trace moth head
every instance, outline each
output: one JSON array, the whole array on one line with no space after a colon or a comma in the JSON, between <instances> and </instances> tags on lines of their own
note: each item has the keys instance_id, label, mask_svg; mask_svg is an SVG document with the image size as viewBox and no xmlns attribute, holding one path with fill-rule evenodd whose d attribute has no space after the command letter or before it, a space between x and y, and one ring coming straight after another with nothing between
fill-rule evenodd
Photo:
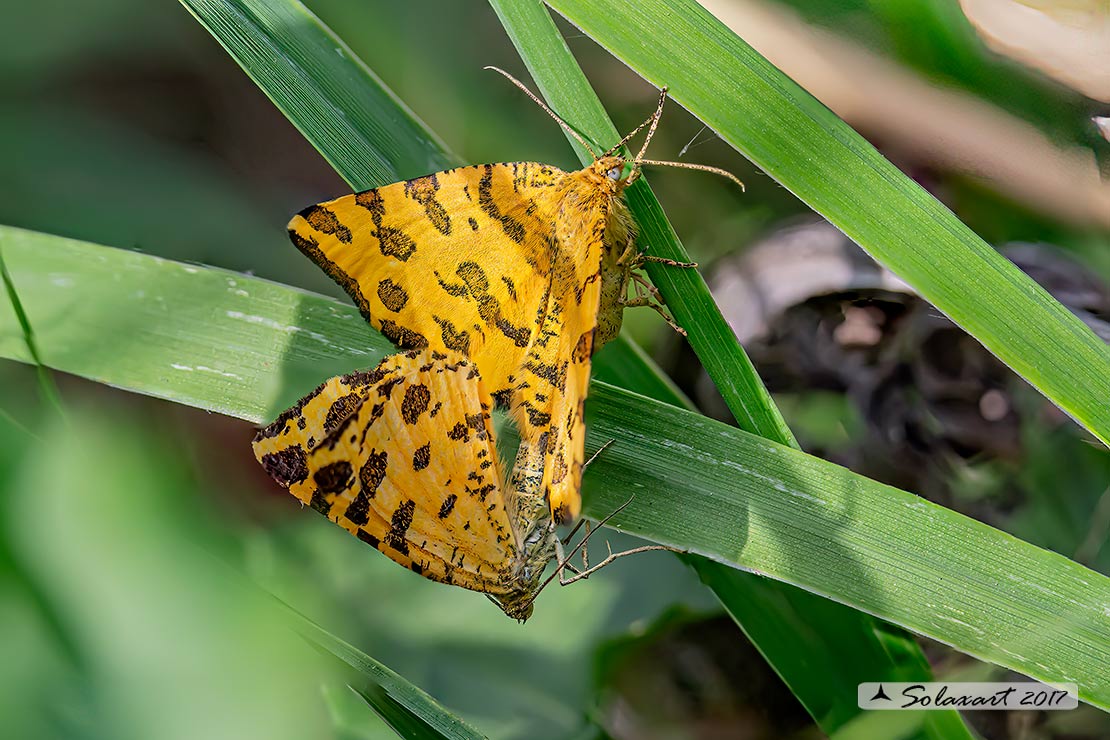
<instances>
[{"instance_id":1,"label":"moth head","mask_svg":"<svg viewBox=\"0 0 1110 740\"><path fill-rule=\"evenodd\" d=\"M622 157L609 155L601 157L589 168L601 182L599 184L607 186L618 192L622 190L639 175L639 168L632 162Z\"/></svg>"}]
</instances>

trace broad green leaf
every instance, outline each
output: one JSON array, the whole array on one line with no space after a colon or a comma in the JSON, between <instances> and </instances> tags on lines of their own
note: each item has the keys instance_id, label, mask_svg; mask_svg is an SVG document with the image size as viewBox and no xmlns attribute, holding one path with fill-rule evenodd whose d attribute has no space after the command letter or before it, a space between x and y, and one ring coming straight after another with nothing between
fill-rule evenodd
<instances>
[{"instance_id":1,"label":"broad green leaf","mask_svg":"<svg viewBox=\"0 0 1110 740\"><path fill-rule=\"evenodd\" d=\"M612 521L623 530L817 593L1043 681L1076 681L1084 701L1110 709L1110 578L964 516L809 455L684 410L597 382L588 407L591 447L612 439L616 442L591 466L586 482L586 514L597 518L615 509L635 492L633 502ZM354 308L319 296L257 279L3 226L0 246L47 366L119 387L257 421L306 390L275 384L273 370L305 362L297 354L310 351L332 371L372 364L389 349L370 350ZM0 310L0 357L28 360L17 319L7 303Z\"/></svg>"}]
</instances>

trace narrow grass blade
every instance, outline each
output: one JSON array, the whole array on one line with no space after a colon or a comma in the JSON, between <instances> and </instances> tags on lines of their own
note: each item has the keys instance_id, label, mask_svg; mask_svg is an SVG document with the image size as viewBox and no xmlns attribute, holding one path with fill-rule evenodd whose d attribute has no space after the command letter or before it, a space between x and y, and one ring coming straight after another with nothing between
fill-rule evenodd
<instances>
[{"instance_id":1,"label":"narrow grass blade","mask_svg":"<svg viewBox=\"0 0 1110 740\"><path fill-rule=\"evenodd\" d=\"M384 665L294 611L290 610L297 622L297 628L305 638L344 662L367 680L367 685L354 689L400 737L424 740L477 740L485 737L445 709L426 693Z\"/></svg>"},{"instance_id":2,"label":"narrow grass blade","mask_svg":"<svg viewBox=\"0 0 1110 740\"><path fill-rule=\"evenodd\" d=\"M38 382L43 398L50 404L53 409L64 416L64 410L58 388L48 368L44 366L39 355L32 326L26 316L14 284L9 273L3 258L3 251L0 249L0 279L3 283L9 304L20 326L27 352L36 367Z\"/></svg>"},{"instance_id":3,"label":"narrow grass blade","mask_svg":"<svg viewBox=\"0 0 1110 740\"><path fill-rule=\"evenodd\" d=\"M356 191L443 169L458 163L438 138L325 26L302 3L288 0L181 0L182 5L202 24L263 91Z\"/></svg>"}]
</instances>

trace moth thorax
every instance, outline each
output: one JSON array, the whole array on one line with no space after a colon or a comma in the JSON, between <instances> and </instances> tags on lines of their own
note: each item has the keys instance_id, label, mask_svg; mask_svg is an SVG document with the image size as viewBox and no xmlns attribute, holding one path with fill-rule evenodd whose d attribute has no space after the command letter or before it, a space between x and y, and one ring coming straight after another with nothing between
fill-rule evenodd
<instances>
[{"instance_id":1,"label":"moth thorax","mask_svg":"<svg viewBox=\"0 0 1110 740\"><path fill-rule=\"evenodd\" d=\"M597 319L597 327L593 340L592 351L596 351L619 334L623 322L624 299L631 273L631 254L626 254L630 249L635 250L635 233L627 208L621 199L617 199L610 210L606 229L603 235L604 249L602 254L601 277L601 291Z\"/></svg>"}]
</instances>

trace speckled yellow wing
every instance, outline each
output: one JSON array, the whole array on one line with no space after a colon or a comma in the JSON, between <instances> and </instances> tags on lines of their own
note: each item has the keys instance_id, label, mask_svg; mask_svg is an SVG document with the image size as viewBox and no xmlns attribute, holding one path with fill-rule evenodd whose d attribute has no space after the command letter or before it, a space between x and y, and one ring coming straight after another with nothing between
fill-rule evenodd
<instances>
[{"instance_id":1,"label":"speckled yellow wing","mask_svg":"<svg viewBox=\"0 0 1110 740\"><path fill-rule=\"evenodd\" d=\"M288 224L292 242L337 281L350 295L369 322L402 347L457 351L477 364L494 396L511 388L509 378L536 334L546 302L552 263L551 236L557 203L552 193L567 173L547 165L532 163L502 163L459 168L347 196L306 208Z\"/></svg>"},{"instance_id":2,"label":"speckled yellow wing","mask_svg":"<svg viewBox=\"0 0 1110 740\"><path fill-rule=\"evenodd\" d=\"M460 356L427 350L389 356L374 370L330 379L258 434L253 451L266 471L301 500L398 563L432 579L495 595L511 592L518 547L506 509L502 473L495 449L489 413L492 400L473 364Z\"/></svg>"},{"instance_id":3,"label":"speckled yellow wing","mask_svg":"<svg viewBox=\"0 0 1110 740\"><path fill-rule=\"evenodd\" d=\"M603 169L589 168L567 175L559 185L559 207L552 225L554 257L550 293L541 328L521 367L513 401L520 406L515 417L523 439L520 453L536 469L543 469L542 484L555 522L567 523L578 517L581 507L580 490L584 456L585 429L583 413L590 377L592 351L619 333L622 307L620 299L627 268L618 264L619 257L630 244L634 234L627 210Z\"/></svg>"}]
</instances>

